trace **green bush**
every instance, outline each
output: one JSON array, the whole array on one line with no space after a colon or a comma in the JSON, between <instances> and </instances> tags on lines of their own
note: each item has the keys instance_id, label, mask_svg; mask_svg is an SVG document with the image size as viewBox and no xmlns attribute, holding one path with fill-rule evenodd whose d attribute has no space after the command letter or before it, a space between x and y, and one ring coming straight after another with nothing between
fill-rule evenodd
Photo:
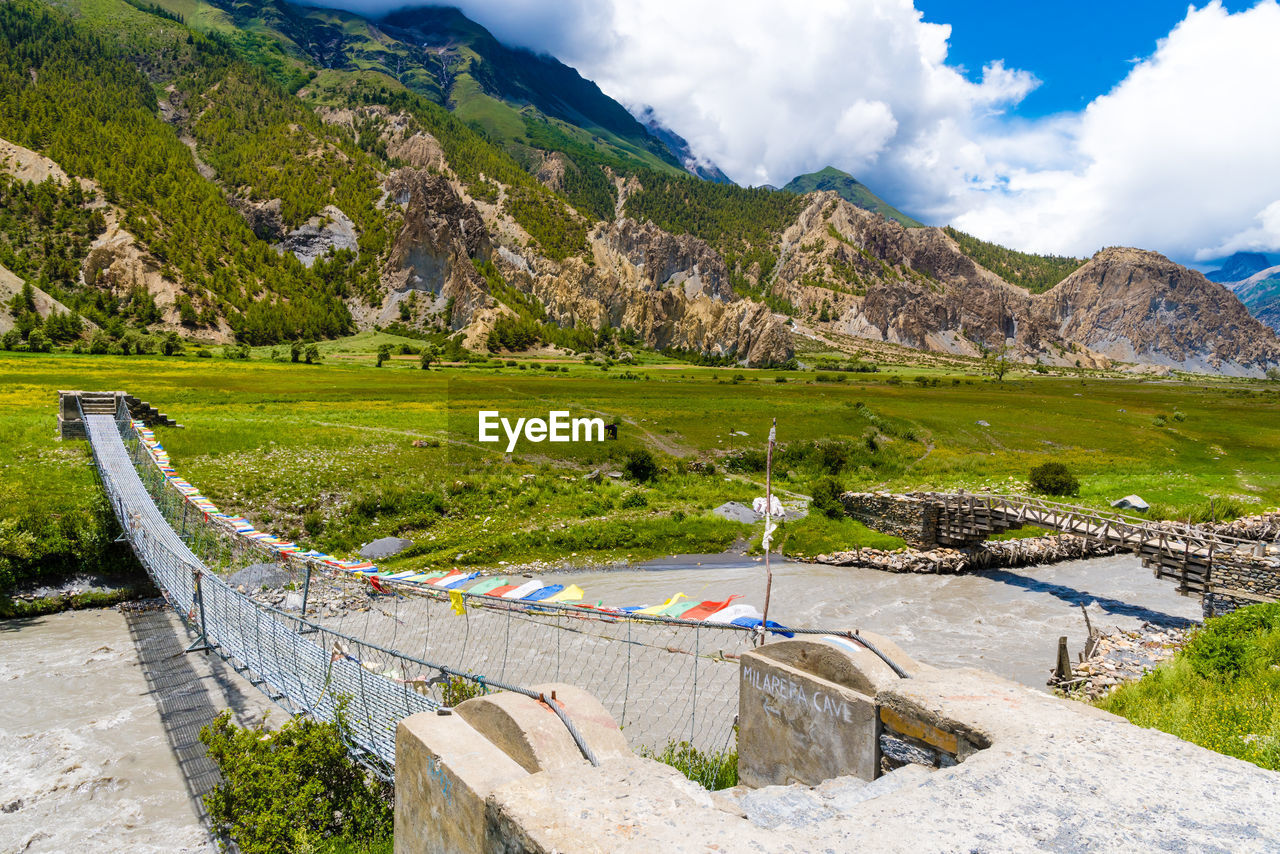
<instances>
[{"instance_id":1,"label":"green bush","mask_svg":"<svg viewBox=\"0 0 1280 854\"><path fill-rule=\"evenodd\" d=\"M1079 493L1079 482L1062 463L1054 462L1046 462L1031 469L1029 476L1029 482L1032 488L1040 493L1055 496L1073 496Z\"/></svg>"},{"instance_id":2,"label":"green bush","mask_svg":"<svg viewBox=\"0 0 1280 854\"><path fill-rule=\"evenodd\" d=\"M223 780L203 798L215 831L225 834L244 854L311 851L319 841L340 839L356 843L388 838L392 832L392 788L377 780L350 759L343 741L340 709L337 723L324 723L301 717L290 720L278 731L270 732L261 727L243 728L233 724L228 710L199 732L210 758L217 764Z\"/></svg>"},{"instance_id":3,"label":"green bush","mask_svg":"<svg viewBox=\"0 0 1280 854\"><path fill-rule=\"evenodd\" d=\"M1096 704L1141 726L1156 728L1206 748L1252 762L1264 768L1280 771L1280 705L1274 701L1280 693L1280 602L1249 606L1206 621L1184 650L1139 681L1120 686Z\"/></svg>"},{"instance_id":4,"label":"green bush","mask_svg":"<svg viewBox=\"0 0 1280 854\"><path fill-rule=\"evenodd\" d=\"M660 471L658 465L652 454L647 449L637 449L628 452L623 465L623 471L628 478L639 483L645 483L654 480Z\"/></svg>"},{"instance_id":5,"label":"green bush","mask_svg":"<svg viewBox=\"0 0 1280 854\"><path fill-rule=\"evenodd\" d=\"M834 477L828 476L817 480L811 488L811 509L833 519L839 519L845 517L845 509L839 498L845 490Z\"/></svg>"},{"instance_id":6,"label":"green bush","mask_svg":"<svg viewBox=\"0 0 1280 854\"><path fill-rule=\"evenodd\" d=\"M637 491L633 491L626 494L620 504L621 508L642 508L648 506L648 500L642 492Z\"/></svg>"},{"instance_id":7,"label":"green bush","mask_svg":"<svg viewBox=\"0 0 1280 854\"><path fill-rule=\"evenodd\" d=\"M1280 633L1280 603L1268 603L1243 608L1211 620L1191 638L1184 653L1197 673L1206 678L1221 677L1237 677L1247 670L1261 669L1280 663L1280 651L1274 648L1275 644L1263 642L1268 635Z\"/></svg>"},{"instance_id":8,"label":"green bush","mask_svg":"<svg viewBox=\"0 0 1280 854\"><path fill-rule=\"evenodd\" d=\"M483 684L457 676L450 676L442 687L442 697L441 702L448 707L455 707L465 701L477 697L485 695L488 691Z\"/></svg>"}]
</instances>

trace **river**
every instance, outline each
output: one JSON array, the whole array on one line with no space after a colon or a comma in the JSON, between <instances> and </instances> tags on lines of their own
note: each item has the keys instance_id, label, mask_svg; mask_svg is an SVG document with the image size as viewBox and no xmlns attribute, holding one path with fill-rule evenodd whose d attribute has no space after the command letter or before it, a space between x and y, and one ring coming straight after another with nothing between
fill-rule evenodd
<instances>
[{"instance_id":1,"label":"river","mask_svg":"<svg viewBox=\"0 0 1280 854\"><path fill-rule=\"evenodd\" d=\"M1120 555L1051 565L959 575L897 574L868 569L780 561L775 563L770 618L786 625L864 629L886 635L919 661L941 667L974 666L1043 690L1056 656L1057 638L1066 636L1074 658L1088 636L1080 606L1085 604L1095 627L1136 627L1144 621L1177 624L1200 619L1199 599L1180 596L1170 582L1157 580L1133 555ZM765 582L762 561L714 555L700 558L676 558L649 562L630 569L567 573L543 577L548 581L581 585L589 601L603 600L607 604L654 604L679 591L701 600L720 600L731 594L743 594L741 601L763 607Z\"/></svg>"},{"instance_id":2,"label":"river","mask_svg":"<svg viewBox=\"0 0 1280 854\"><path fill-rule=\"evenodd\" d=\"M216 771L201 751L195 734L219 709L234 708L241 723L255 723L271 704L218 660L181 652L190 640L169 611L124 613L115 609L103 609L0 622L0 782L0 852L217 852L201 820L196 797L216 781Z\"/></svg>"},{"instance_id":3,"label":"river","mask_svg":"<svg viewBox=\"0 0 1280 854\"><path fill-rule=\"evenodd\" d=\"M129 613L106 609L0 623L0 845L0 854L18 851L213 851L194 799L216 780L195 735L221 708L233 707L241 724L258 721L270 704L228 668L209 657L181 653L189 639L168 611ZM771 618L783 623L865 629L887 635L920 661L939 666L976 666L1042 689L1061 634L1068 636L1073 654L1084 644L1085 628L1079 605L1085 603L1096 626L1134 626L1145 620L1180 623L1199 616L1198 600L1178 596L1170 583L1158 581L1131 556L1119 556L1047 566L955 576L914 575L786 562L775 567ZM758 607L763 602L764 570L753 558L675 558L622 569L568 573L543 578L581 584L590 600L616 604L650 604L679 591L699 599L719 599L736 592Z\"/></svg>"}]
</instances>

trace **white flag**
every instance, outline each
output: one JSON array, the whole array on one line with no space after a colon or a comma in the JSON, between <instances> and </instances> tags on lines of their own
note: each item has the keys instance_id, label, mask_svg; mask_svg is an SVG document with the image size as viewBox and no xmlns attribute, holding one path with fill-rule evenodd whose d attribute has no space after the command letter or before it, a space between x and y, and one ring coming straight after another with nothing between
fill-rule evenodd
<instances>
[{"instance_id":1,"label":"white flag","mask_svg":"<svg viewBox=\"0 0 1280 854\"><path fill-rule=\"evenodd\" d=\"M780 501L776 495L772 495L768 504L764 497L758 497L753 500L752 506L754 511L761 516L767 515L780 517L784 515L784 509Z\"/></svg>"},{"instance_id":2,"label":"white flag","mask_svg":"<svg viewBox=\"0 0 1280 854\"><path fill-rule=\"evenodd\" d=\"M762 546L765 551L769 551L771 547L772 537L773 533L777 531L777 526L771 521L766 524L765 532L762 541Z\"/></svg>"}]
</instances>

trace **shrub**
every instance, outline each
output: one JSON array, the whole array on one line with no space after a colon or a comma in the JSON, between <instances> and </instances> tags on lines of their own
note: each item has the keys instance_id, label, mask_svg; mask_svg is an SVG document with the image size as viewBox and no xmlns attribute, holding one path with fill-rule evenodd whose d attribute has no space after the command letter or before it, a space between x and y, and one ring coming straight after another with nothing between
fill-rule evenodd
<instances>
[{"instance_id":1,"label":"shrub","mask_svg":"<svg viewBox=\"0 0 1280 854\"><path fill-rule=\"evenodd\" d=\"M37 352L46 353L51 351L52 347L51 343L45 334L41 329L37 328L29 332L28 343L29 349L33 352Z\"/></svg>"},{"instance_id":2,"label":"shrub","mask_svg":"<svg viewBox=\"0 0 1280 854\"><path fill-rule=\"evenodd\" d=\"M811 509L833 519L839 519L845 517L845 508L838 497L845 491L840 483L833 477L827 476L816 481L811 488Z\"/></svg>"},{"instance_id":3,"label":"shrub","mask_svg":"<svg viewBox=\"0 0 1280 854\"><path fill-rule=\"evenodd\" d=\"M1218 676L1235 677L1250 669L1263 669L1280 662L1275 660L1279 651L1257 643L1267 635L1280 631L1280 603L1266 603L1239 609L1206 622L1205 626L1194 634L1184 652L1198 674L1207 678Z\"/></svg>"},{"instance_id":4,"label":"shrub","mask_svg":"<svg viewBox=\"0 0 1280 854\"><path fill-rule=\"evenodd\" d=\"M677 742L673 740L660 752L641 746L639 754L674 767L690 780L713 792L738 785L737 754L736 749L720 751L713 750L703 751L685 741Z\"/></svg>"},{"instance_id":5,"label":"shrub","mask_svg":"<svg viewBox=\"0 0 1280 854\"><path fill-rule=\"evenodd\" d=\"M210 758L218 765L223 781L203 798L215 830L224 834L245 854L304 851L317 839L371 840L388 837L392 831L392 787L376 780L349 758L342 736L342 709L340 705L337 723L324 723L301 717L292 719L276 732L234 725L227 710L199 732Z\"/></svg>"},{"instance_id":6,"label":"shrub","mask_svg":"<svg viewBox=\"0 0 1280 854\"><path fill-rule=\"evenodd\" d=\"M659 470L658 464L651 453L645 449L637 449L628 452L623 465L623 470L627 477L636 482L643 483L651 481L657 477Z\"/></svg>"},{"instance_id":7,"label":"shrub","mask_svg":"<svg viewBox=\"0 0 1280 854\"><path fill-rule=\"evenodd\" d=\"M1029 482L1033 489L1044 494L1056 496L1072 496L1078 494L1079 488L1079 482L1062 463L1054 462L1047 462L1033 468L1029 474Z\"/></svg>"},{"instance_id":8,"label":"shrub","mask_svg":"<svg viewBox=\"0 0 1280 854\"><path fill-rule=\"evenodd\" d=\"M626 494L620 504L621 508L642 508L648 506L648 501L644 494L638 491L633 491Z\"/></svg>"},{"instance_id":9,"label":"shrub","mask_svg":"<svg viewBox=\"0 0 1280 854\"><path fill-rule=\"evenodd\" d=\"M441 688L441 701L445 706L454 707L470 699L485 695L488 691L483 684L466 679L460 676L450 676Z\"/></svg>"}]
</instances>

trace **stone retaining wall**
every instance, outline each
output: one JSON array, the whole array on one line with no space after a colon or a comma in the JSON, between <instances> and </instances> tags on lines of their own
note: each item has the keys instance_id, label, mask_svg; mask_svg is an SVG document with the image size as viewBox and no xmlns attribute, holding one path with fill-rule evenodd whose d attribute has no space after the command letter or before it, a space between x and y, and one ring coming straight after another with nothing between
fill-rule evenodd
<instances>
[{"instance_id":1,"label":"stone retaining wall","mask_svg":"<svg viewBox=\"0 0 1280 854\"><path fill-rule=\"evenodd\" d=\"M885 571L930 574L951 574L982 569L1009 568L1046 564L1115 554L1115 548L1076 536L1064 534L991 542L963 549L937 548L928 550L910 549L893 551L862 549L818 555L813 562L839 566L860 566Z\"/></svg>"},{"instance_id":2,"label":"stone retaining wall","mask_svg":"<svg viewBox=\"0 0 1280 854\"><path fill-rule=\"evenodd\" d=\"M932 535L936 528L937 508L913 496L887 493L864 493L848 492L839 496L846 512L850 517L879 532L902 538L910 545L917 548L930 548L937 544Z\"/></svg>"},{"instance_id":3,"label":"stone retaining wall","mask_svg":"<svg viewBox=\"0 0 1280 854\"><path fill-rule=\"evenodd\" d=\"M1215 558L1210 579L1210 589L1205 592L1202 599L1203 611L1206 618L1219 615L1251 604L1280 600L1280 561L1275 558L1235 558L1229 559Z\"/></svg>"}]
</instances>

